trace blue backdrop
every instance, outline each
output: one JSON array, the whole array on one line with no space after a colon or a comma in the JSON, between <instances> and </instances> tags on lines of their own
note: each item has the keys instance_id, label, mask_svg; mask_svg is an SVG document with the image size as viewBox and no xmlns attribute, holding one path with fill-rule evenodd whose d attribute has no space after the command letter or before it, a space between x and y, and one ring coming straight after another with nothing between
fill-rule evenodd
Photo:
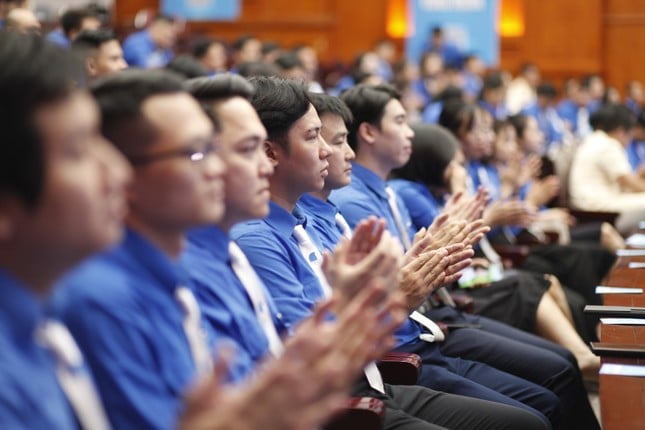
<instances>
[{"instance_id":1,"label":"blue backdrop","mask_svg":"<svg viewBox=\"0 0 645 430\"><path fill-rule=\"evenodd\" d=\"M238 18L240 13L240 0L162 0L161 5L162 13L170 15L180 17L187 20L233 20Z\"/></svg>"},{"instance_id":2,"label":"blue backdrop","mask_svg":"<svg viewBox=\"0 0 645 430\"><path fill-rule=\"evenodd\" d=\"M485 63L492 66L498 64L499 50L499 39L497 31L498 0L408 0L408 7L414 27L414 34L406 42L406 55L415 61L419 60L428 44L432 27L441 26L444 31L445 39L456 45L465 54L474 54L483 59Z\"/></svg>"}]
</instances>

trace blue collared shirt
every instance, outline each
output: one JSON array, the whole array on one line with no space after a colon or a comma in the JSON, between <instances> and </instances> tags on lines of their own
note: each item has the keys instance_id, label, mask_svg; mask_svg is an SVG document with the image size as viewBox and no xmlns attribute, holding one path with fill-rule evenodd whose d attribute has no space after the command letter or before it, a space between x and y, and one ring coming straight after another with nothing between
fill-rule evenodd
<instances>
[{"instance_id":1,"label":"blue collared shirt","mask_svg":"<svg viewBox=\"0 0 645 430\"><path fill-rule=\"evenodd\" d=\"M375 215L386 220L388 230L397 237L399 236L396 224L391 214L386 191L387 183L373 172L357 163L352 163L351 185L335 190L331 194L329 200L338 207L349 224L353 229L362 220ZM407 209L401 200L397 198L397 205L404 224L408 230L410 241L414 237L415 231Z\"/></svg>"},{"instance_id":2,"label":"blue collared shirt","mask_svg":"<svg viewBox=\"0 0 645 430\"><path fill-rule=\"evenodd\" d=\"M635 173L641 165L645 164L645 141L638 141L633 139L626 148L629 163Z\"/></svg>"},{"instance_id":3,"label":"blue collared shirt","mask_svg":"<svg viewBox=\"0 0 645 430\"><path fill-rule=\"evenodd\" d=\"M410 181L401 179L395 179L388 182L398 195L399 199L403 201L411 217L413 226L417 230L429 226L440 212L441 206L430 192L427 187L420 183Z\"/></svg>"},{"instance_id":4,"label":"blue collared shirt","mask_svg":"<svg viewBox=\"0 0 645 430\"><path fill-rule=\"evenodd\" d=\"M46 39L48 41L62 47L67 48L72 44L61 28L56 28L47 34Z\"/></svg>"},{"instance_id":5,"label":"blue collared shirt","mask_svg":"<svg viewBox=\"0 0 645 430\"><path fill-rule=\"evenodd\" d=\"M205 318L217 334L233 340L240 350L256 363L267 356L269 349L268 340L257 317L251 300L242 284L232 269L229 248L230 239L227 233L214 226L193 229L188 235L189 242L181 262L186 269L195 287L199 303ZM279 333L283 328L280 315L269 294L265 291L267 306ZM248 374L252 369L251 365L247 370Z\"/></svg>"},{"instance_id":6,"label":"blue collared shirt","mask_svg":"<svg viewBox=\"0 0 645 430\"><path fill-rule=\"evenodd\" d=\"M311 310L316 303L323 298L323 291L317 277L300 251L297 240L292 234L295 226L301 223L316 246L321 250L322 246L316 233L298 206L290 213L271 200L269 216L262 220L251 221L236 225L231 232L231 238L236 241L263 282L282 316L285 325L290 326L311 315Z\"/></svg>"},{"instance_id":7,"label":"blue collared shirt","mask_svg":"<svg viewBox=\"0 0 645 430\"><path fill-rule=\"evenodd\" d=\"M181 397L195 376L195 367L189 344L183 328L184 312L174 296L177 285L192 287L176 264L138 233L128 230L124 239L117 247L87 261L68 275L62 282L62 289L55 296L53 306L71 331L82 350L96 378L97 386L113 427L117 429L137 429L146 428L165 429L174 428L181 409ZM214 339L211 332L206 331L211 345Z\"/></svg>"},{"instance_id":8,"label":"blue collared shirt","mask_svg":"<svg viewBox=\"0 0 645 430\"><path fill-rule=\"evenodd\" d=\"M300 199L298 203L307 216L309 220L313 221L311 225L318 235L320 239L323 248L328 250L333 251L337 244L342 239L342 233L336 224L335 217L339 210L334 204L328 201L324 201L310 194L305 194Z\"/></svg>"},{"instance_id":9,"label":"blue collared shirt","mask_svg":"<svg viewBox=\"0 0 645 430\"><path fill-rule=\"evenodd\" d=\"M149 68L158 68L163 67L170 62L174 55L171 49L159 49L152 39L148 30L143 30L132 34L126 38L123 44L123 51L124 59L130 67Z\"/></svg>"},{"instance_id":10,"label":"blue collared shirt","mask_svg":"<svg viewBox=\"0 0 645 430\"><path fill-rule=\"evenodd\" d=\"M78 425L68 401L58 383L55 372L55 358L36 341L35 334L38 324L42 322L44 317L42 305L34 294L4 271L0 271L0 288L2 295L0 302L0 387L0 429L77 429Z\"/></svg>"}]
</instances>

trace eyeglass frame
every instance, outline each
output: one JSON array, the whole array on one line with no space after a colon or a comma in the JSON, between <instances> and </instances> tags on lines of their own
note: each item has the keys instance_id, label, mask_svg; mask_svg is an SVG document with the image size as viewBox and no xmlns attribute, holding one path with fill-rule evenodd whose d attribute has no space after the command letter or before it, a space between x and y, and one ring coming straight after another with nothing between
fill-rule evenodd
<instances>
[{"instance_id":1,"label":"eyeglass frame","mask_svg":"<svg viewBox=\"0 0 645 430\"><path fill-rule=\"evenodd\" d=\"M162 151L157 153L135 156L129 156L127 157L130 163L134 166L144 166L159 161L161 161L173 158L184 158L193 163L198 164L204 161L210 154L215 153L219 150L213 137L205 144L203 149L199 150L191 148L187 144L185 148Z\"/></svg>"}]
</instances>

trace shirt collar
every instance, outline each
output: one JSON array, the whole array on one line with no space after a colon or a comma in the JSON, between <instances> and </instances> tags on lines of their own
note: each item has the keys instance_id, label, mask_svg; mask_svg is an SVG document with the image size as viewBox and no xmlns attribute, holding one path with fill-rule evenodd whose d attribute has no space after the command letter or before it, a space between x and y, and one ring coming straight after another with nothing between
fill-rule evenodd
<instances>
[{"instance_id":1,"label":"shirt collar","mask_svg":"<svg viewBox=\"0 0 645 430\"><path fill-rule=\"evenodd\" d=\"M4 271L0 269L0 288L2 292L2 298L0 301L0 314L6 315L9 330L15 333L17 339L32 339L33 334L36 327L43 317L43 304L36 295L23 284Z\"/></svg>"},{"instance_id":2,"label":"shirt collar","mask_svg":"<svg viewBox=\"0 0 645 430\"><path fill-rule=\"evenodd\" d=\"M385 190L387 185L378 175L369 169L355 162L352 162L352 176L357 178L363 182L366 186L383 199L387 200L388 196Z\"/></svg>"},{"instance_id":3,"label":"shirt collar","mask_svg":"<svg viewBox=\"0 0 645 430\"><path fill-rule=\"evenodd\" d=\"M325 201L321 199L310 194L306 194L301 197L298 203L304 210L313 215L316 215L324 219L334 219L335 215L340 211L330 200Z\"/></svg>"},{"instance_id":4,"label":"shirt collar","mask_svg":"<svg viewBox=\"0 0 645 430\"><path fill-rule=\"evenodd\" d=\"M127 249L133 259L137 261L150 275L158 280L160 284L167 288L173 295L176 288L179 284L188 285L188 278L179 265L175 263L159 249L151 243L143 236L131 229L127 227L125 237L122 245L124 249Z\"/></svg>"},{"instance_id":5,"label":"shirt collar","mask_svg":"<svg viewBox=\"0 0 645 430\"><path fill-rule=\"evenodd\" d=\"M279 233L279 235L286 238L292 235L294 227L299 224L306 225L306 218L298 206L295 207L293 213L290 213L273 201L269 201L269 206L270 210L269 214L265 220L266 223Z\"/></svg>"},{"instance_id":6,"label":"shirt collar","mask_svg":"<svg viewBox=\"0 0 645 430\"><path fill-rule=\"evenodd\" d=\"M229 243L231 239L225 231L216 226L208 226L206 227L201 227L190 230L187 236L190 242L205 249L218 260L225 261L229 261Z\"/></svg>"}]
</instances>

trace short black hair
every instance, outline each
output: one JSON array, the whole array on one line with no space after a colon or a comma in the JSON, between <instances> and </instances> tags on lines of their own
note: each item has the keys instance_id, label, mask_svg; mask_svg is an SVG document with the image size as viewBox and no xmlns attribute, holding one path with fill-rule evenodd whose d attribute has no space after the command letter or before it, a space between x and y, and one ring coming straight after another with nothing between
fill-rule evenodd
<instances>
[{"instance_id":1,"label":"short black hair","mask_svg":"<svg viewBox=\"0 0 645 430\"><path fill-rule=\"evenodd\" d=\"M131 158L139 154L157 139L157 130L143 115L141 108L145 101L154 96L185 92L181 80L175 75L169 72L161 70L152 70L131 69L115 74L109 75L94 82L90 88L98 103L102 116L102 134L115 145L126 157Z\"/></svg>"},{"instance_id":2,"label":"short black hair","mask_svg":"<svg viewBox=\"0 0 645 430\"><path fill-rule=\"evenodd\" d=\"M341 98L349 108L352 113L354 120L349 128L348 143L356 151L358 143L358 129L361 123L368 123L380 128L381 122L385 112L386 105L392 100L401 100L401 93L392 86L387 84L375 85L368 85L362 84L349 89L341 94Z\"/></svg>"},{"instance_id":3,"label":"short black hair","mask_svg":"<svg viewBox=\"0 0 645 430\"><path fill-rule=\"evenodd\" d=\"M99 29L95 30L84 30L79 33L71 44L72 49L99 49L103 44L113 40L118 40L113 31L108 29Z\"/></svg>"},{"instance_id":4,"label":"short black hair","mask_svg":"<svg viewBox=\"0 0 645 430\"><path fill-rule=\"evenodd\" d=\"M276 59L274 63L280 70L285 71L304 67L298 55L292 52L290 52L281 55Z\"/></svg>"},{"instance_id":5,"label":"short black hair","mask_svg":"<svg viewBox=\"0 0 645 430\"><path fill-rule=\"evenodd\" d=\"M546 97L550 99L554 99L557 95L557 90L555 86L550 82L544 82L539 84L536 90L538 96L542 96Z\"/></svg>"},{"instance_id":6,"label":"short black hair","mask_svg":"<svg viewBox=\"0 0 645 430\"><path fill-rule=\"evenodd\" d=\"M319 116L321 117L326 114L338 115L343 121L348 129L348 131L353 121L353 117L352 113L345 103L340 98L322 93L309 93L311 101Z\"/></svg>"},{"instance_id":7,"label":"short black hair","mask_svg":"<svg viewBox=\"0 0 645 430\"><path fill-rule=\"evenodd\" d=\"M591 115L590 122L594 130L601 130L607 133L610 133L622 128L627 131L631 130L636 125L636 117L625 105L619 104L607 104L602 106L595 112Z\"/></svg>"},{"instance_id":8,"label":"short black hair","mask_svg":"<svg viewBox=\"0 0 645 430\"><path fill-rule=\"evenodd\" d=\"M34 115L44 107L68 97L75 91L74 78L82 69L69 53L37 36L16 34L11 32L0 32L0 112L0 192L15 195L28 207L36 207L42 192L45 171L43 137L34 122Z\"/></svg>"},{"instance_id":9,"label":"short black hair","mask_svg":"<svg viewBox=\"0 0 645 430\"><path fill-rule=\"evenodd\" d=\"M236 74L228 73L224 73L211 77L201 77L189 80L184 83L184 87L199 101L202 108L212 121L217 131L220 131L222 127L217 113L213 109L213 104L234 97L241 97L250 102L254 93L254 86L242 77Z\"/></svg>"},{"instance_id":10,"label":"short black hair","mask_svg":"<svg viewBox=\"0 0 645 430\"><path fill-rule=\"evenodd\" d=\"M246 34L248 35L243 35L239 37L233 42L232 46L233 50L237 52L242 50L246 44L248 42L252 40L257 40L257 37L250 35Z\"/></svg>"},{"instance_id":11,"label":"short black hair","mask_svg":"<svg viewBox=\"0 0 645 430\"><path fill-rule=\"evenodd\" d=\"M445 170L453 159L459 147L459 142L450 131L438 125L430 124L417 124L412 126L414 133L412 141L412 154L409 160L403 167L396 169L392 172L393 177L421 183L427 186L445 187L444 174Z\"/></svg>"},{"instance_id":12,"label":"short black hair","mask_svg":"<svg viewBox=\"0 0 645 430\"><path fill-rule=\"evenodd\" d=\"M64 33L68 38L71 32L80 30L82 28L83 20L90 18L94 18L99 19L95 12L88 9L82 8L84 9L71 9L64 12L60 19L60 23Z\"/></svg>"},{"instance_id":13,"label":"short black hair","mask_svg":"<svg viewBox=\"0 0 645 430\"><path fill-rule=\"evenodd\" d=\"M208 37L200 37L195 43L193 47L192 54L195 58L200 59L204 58L208 52L211 46L215 44L217 45L221 45L226 48L226 43L221 39L214 38Z\"/></svg>"},{"instance_id":14,"label":"short black hair","mask_svg":"<svg viewBox=\"0 0 645 430\"><path fill-rule=\"evenodd\" d=\"M191 56L187 55L180 55L173 58L165 67L165 69L178 75L182 79L190 79L209 75L206 69L198 60Z\"/></svg>"},{"instance_id":15,"label":"short black hair","mask_svg":"<svg viewBox=\"0 0 645 430\"><path fill-rule=\"evenodd\" d=\"M265 77L276 76L279 74L279 69L275 65L267 63L263 61L248 61L240 64L237 71L240 75L246 78L257 77L261 76Z\"/></svg>"},{"instance_id":16,"label":"short black hair","mask_svg":"<svg viewBox=\"0 0 645 430\"><path fill-rule=\"evenodd\" d=\"M267 132L269 140L281 145L286 152L290 149L287 135L293 124L306 114L310 108L311 102L309 94L305 86L297 81L273 77L255 77L250 79L255 89L251 102Z\"/></svg>"}]
</instances>

